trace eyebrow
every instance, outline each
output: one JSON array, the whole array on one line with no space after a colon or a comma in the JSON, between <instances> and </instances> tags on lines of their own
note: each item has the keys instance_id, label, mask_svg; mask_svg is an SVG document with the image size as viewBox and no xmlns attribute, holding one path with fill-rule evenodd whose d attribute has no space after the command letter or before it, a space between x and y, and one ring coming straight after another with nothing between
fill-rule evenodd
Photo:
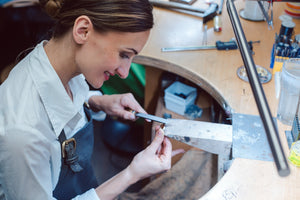
<instances>
[{"instance_id":1,"label":"eyebrow","mask_svg":"<svg viewBox=\"0 0 300 200\"><path fill-rule=\"evenodd\" d=\"M129 50L133 51L136 56L138 53L134 48L126 48Z\"/></svg>"}]
</instances>

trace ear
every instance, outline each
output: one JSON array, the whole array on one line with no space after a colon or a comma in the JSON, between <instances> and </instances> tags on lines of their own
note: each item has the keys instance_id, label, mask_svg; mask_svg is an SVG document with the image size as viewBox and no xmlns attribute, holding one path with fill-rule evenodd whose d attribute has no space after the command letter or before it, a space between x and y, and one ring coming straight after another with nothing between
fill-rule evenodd
<instances>
[{"instance_id":1,"label":"ear","mask_svg":"<svg viewBox=\"0 0 300 200\"><path fill-rule=\"evenodd\" d=\"M93 25L89 17L85 16L81 16L76 19L74 24L73 27L73 37L76 43L81 44L85 43L87 41L89 34L91 31L93 27Z\"/></svg>"}]
</instances>

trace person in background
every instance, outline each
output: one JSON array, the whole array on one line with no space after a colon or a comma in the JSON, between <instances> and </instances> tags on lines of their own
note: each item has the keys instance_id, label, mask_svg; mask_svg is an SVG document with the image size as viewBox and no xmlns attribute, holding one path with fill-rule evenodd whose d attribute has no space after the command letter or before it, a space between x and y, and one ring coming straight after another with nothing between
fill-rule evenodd
<instances>
[{"instance_id":1,"label":"person in background","mask_svg":"<svg viewBox=\"0 0 300 200\"><path fill-rule=\"evenodd\" d=\"M42 41L23 59L13 69L0 87L0 199L10 199L14 200L25 199L31 200L62 199L90 199L99 200L114 199L131 185L139 180L170 169L172 155L183 152L179 150L172 151L172 146L159 127L156 128L156 136L152 142L147 148L136 155L128 167L101 185L97 184L91 164L91 156L93 148L93 130L90 109L95 112L103 111L109 115L129 120L136 120L135 115L127 109L139 112L146 113L134 98L132 94L106 95L89 95L89 87L86 81L94 88L99 88L112 76L117 75L123 78L127 77L132 59L142 50L149 36L153 23L152 7L148 0L40 0L41 5L49 15L56 20L51 39Z\"/></svg>"}]
</instances>

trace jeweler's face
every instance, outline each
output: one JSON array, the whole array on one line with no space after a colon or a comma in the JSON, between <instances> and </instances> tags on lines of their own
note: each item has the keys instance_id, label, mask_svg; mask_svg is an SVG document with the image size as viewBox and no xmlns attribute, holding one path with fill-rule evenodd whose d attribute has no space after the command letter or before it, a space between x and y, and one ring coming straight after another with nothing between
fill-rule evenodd
<instances>
[{"instance_id":1,"label":"jeweler's face","mask_svg":"<svg viewBox=\"0 0 300 200\"><path fill-rule=\"evenodd\" d=\"M103 82L107 80L112 76L116 74L122 78L126 78L128 75L130 67L133 57L141 51L145 44L150 34L150 30L147 31L134 33L128 32L108 32L104 34L101 34L95 31L89 32L89 38L87 42L80 47L77 51L75 56L75 60L77 67L81 73L85 76L86 80L95 88L100 88L103 84Z\"/></svg>"}]
</instances>

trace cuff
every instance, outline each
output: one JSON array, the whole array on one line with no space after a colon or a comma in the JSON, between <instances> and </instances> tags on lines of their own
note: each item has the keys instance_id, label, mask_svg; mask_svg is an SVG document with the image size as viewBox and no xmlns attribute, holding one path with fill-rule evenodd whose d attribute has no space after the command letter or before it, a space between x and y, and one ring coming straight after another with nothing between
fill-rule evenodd
<instances>
[{"instance_id":1,"label":"cuff","mask_svg":"<svg viewBox=\"0 0 300 200\"><path fill-rule=\"evenodd\" d=\"M92 96L98 96L96 95L100 96L103 95L102 92L101 92L98 90L90 90L88 93L87 97L86 98L86 102L88 102L89 98Z\"/></svg>"},{"instance_id":2,"label":"cuff","mask_svg":"<svg viewBox=\"0 0 300 200\"><path fill-rule=\"evenodd\" d=\"M95 189L93 188L91 188L91 189L80 195L79 195L72 199L73 200L100 200L100 199L96 193Z\"/></svg>"},{"instance_id":3,"label":"cuff","mask_svg":"<svg viewBox=\"0 0 300 200\"><path fill-rule=\"evenodd\" d=\"M95 112L91 110L91 114L92 118L93 119L97 121L104 121L104 120L106 117L106 113L102 111L96 112ZM87 103L89 99L92 96L101 96L103 95L102 92L101 92L98 90L90 90L87 96L86 101Z\"/></svg>"}]
</instances>

